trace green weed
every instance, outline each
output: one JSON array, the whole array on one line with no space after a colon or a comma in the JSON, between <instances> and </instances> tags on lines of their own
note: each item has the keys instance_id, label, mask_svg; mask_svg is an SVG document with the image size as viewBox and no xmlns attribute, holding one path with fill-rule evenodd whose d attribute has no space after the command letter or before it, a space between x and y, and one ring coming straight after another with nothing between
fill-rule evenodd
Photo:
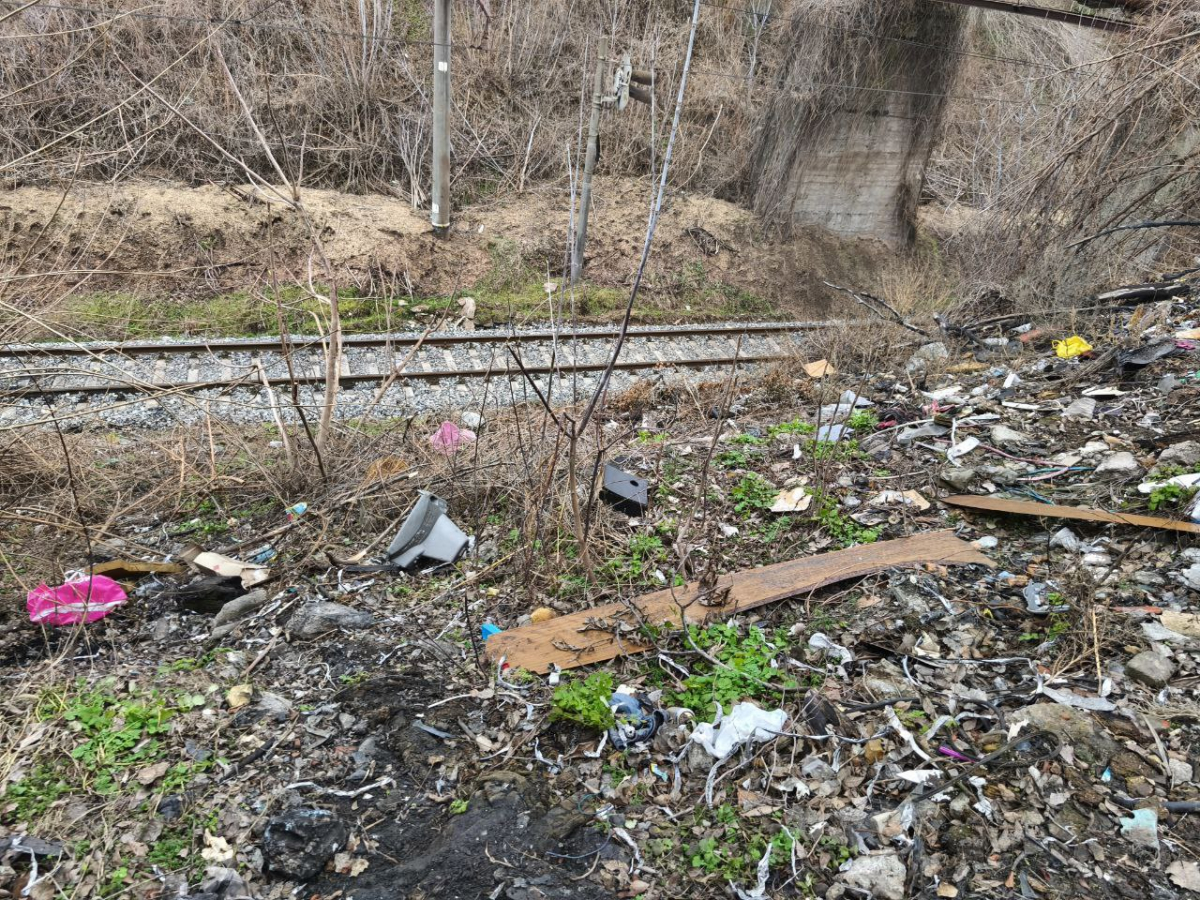
<instances>
[{"instance_id":1,"label":"green weed","mask_svg":"<svg viewBox=\"0 0 1200 900\"><path fill-rule=\"evenodd\" d=\"M612 675L606 672L595 672L582 681L566 677L554 691L551 714L552 720L567 721L597 731L603 731L615 725L615 719L609 704L613 690Z\"/></svg>"},{"instance_id":2,"label":"green weed","mask_svg":"<svg viewBox=\"0 0 1200 900\"><path fill-rule=\"evenodd\" d=\"M1153 489L1148 500L1148 508L1152 511L1156 511L1165 506L1181 506L1197 494L1198 489L1194 487L1186 487L1176 484L1164 484Z\"/></svg>"},{"instance_id":3,"label":"green weed","mask_svg":"<svg viewBox=\"0 0 1200 900\"><path fill-rule=\"evenodd\" d=\"M702 718L714 716L717 702L727 711L740 700L753 699L774 707L782 701L781 693L772 684L789 690L797 688L797 681L770 663L790 648L786 635L780 634L771 639L761 629L751 626L744 637L733 624L716 624L704 629L689 625L689 634L692 641L724 665L712 666L703 660L693 666L692 673L684 682L684 690L670 692L670 705L683 706L692 709Z\"/></svg>"},{"instance_id":4,"label":"green weed","mask_svg":"<svg viewBox=\"0 0 1200 900\"><path fill-rule=\"evenodd\" d=\"M881 534L881 528L863 526L843 514L835 497L817 497L814 519L829 536L843 547L875 542Z\"/></svg>"},{"instance_id":5,"label":"green weed","mask_svg":"<svg viewBox=\"0 0 1200 900\"><path fill-rule=\"evenodd\" d=\"M754 473L747 473L732 489L731 494L734 504L734 510L743 516L747 517L757 512L770 510L779 491L761 476Z\"/></svg>"}]
</instances>

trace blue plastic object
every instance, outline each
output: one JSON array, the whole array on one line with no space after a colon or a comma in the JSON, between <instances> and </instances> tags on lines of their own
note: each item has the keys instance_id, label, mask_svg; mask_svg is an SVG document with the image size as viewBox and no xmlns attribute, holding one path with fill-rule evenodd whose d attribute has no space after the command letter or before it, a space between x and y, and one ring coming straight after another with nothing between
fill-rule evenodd
<instances>
[{"instance_id":1,"label":"blue plastic object","mask_svg":"<svg viewBox=\"0 0 1200 900\"><path fill-rule=\"evenodd\" d=\"M482 638L485 642L491 636L495 634L501 633L502 629L496 625L491 623L485 623L481 625L481 632Z\"/></svg>"}]
</instances>

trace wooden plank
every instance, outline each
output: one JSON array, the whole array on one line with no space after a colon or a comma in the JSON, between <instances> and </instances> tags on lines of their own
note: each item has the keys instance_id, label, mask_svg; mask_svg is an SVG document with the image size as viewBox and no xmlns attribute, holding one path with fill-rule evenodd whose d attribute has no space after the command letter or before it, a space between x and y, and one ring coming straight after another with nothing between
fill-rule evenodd
<instances>
[{"instance_id":1,"label":"wooden plank","mask_svg":"<svg viewBox=\"0 0 1200 900\"><path fill-rule=\"evenodd\" d=\"M1056 519L1071 519L1102 523L1121 524L1164 529L1196 534L1200 534L1200 524L1143 515L1116 513L1083 508L971 495L957 495L942 499L943 503L960 507L980 510Z\"/></svg>"},{"instance_id":2,"label":"wooden plank","mask_svg":"<svg viewBox=\"0 0 1200 900\"><path fill-rule=\"evenodd\" d=\"M554 664L567 669L650 649L634 640L641 622L657 625L686 622L701 625L739 612L811 592L834 583L896 567L905 567L926 563L946 565L994 565L989 559L946 530L837 551L722 576L715 587L705 592L697 582L648 594L627 603L614 603L493 635L485 644L489 657L496 661L503 656L510 665L543 674Z\"/></svg>"}]
</instances>

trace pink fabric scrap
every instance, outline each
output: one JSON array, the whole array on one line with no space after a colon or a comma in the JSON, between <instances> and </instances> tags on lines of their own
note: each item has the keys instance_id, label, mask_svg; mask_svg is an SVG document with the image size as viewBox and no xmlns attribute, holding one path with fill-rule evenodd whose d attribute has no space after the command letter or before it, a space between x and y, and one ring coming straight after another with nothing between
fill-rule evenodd
<instances>
[{"instance_id":1,"label":"pink fabric scrap","mask_svg":"<svg viewBox=\"0 0 1200 900\"><path fill-rule=\"evenodd\" d=\"M444 421L429 439L435 449L444 454L450 455L458 451L463 445L475 441L476 435L472 430L460 428L450 421Z\"/></svg>"},{"instance_id":2,"label":"pink fabric scrap","mask_svg":"<svg viewBox=\"0 0 1200 900\"><path fill-rule=\"evenodd\" d=\"M80 577L53 588L43 583L27 594L27 607L31 622L59 626L94 622L106 616L118 606L126 603L127 595L117 582L103 575L89 577Z\"/></svg>"}]
</instances>

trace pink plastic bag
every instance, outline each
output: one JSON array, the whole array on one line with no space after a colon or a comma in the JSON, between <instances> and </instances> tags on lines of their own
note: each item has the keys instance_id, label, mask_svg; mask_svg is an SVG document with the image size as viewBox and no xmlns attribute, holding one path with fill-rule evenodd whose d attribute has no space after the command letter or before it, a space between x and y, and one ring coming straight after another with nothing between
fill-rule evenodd
<instances>
[{"instance_id":1,"label":"pink plastic bag","mask_svg":"<svg viewBox=\"0 0 1200 900\"><path fill-rule=\"evenodd\" d=\"M465 444L473 442L476 438L476 434L472 430L460 428L450 421L444 421L434 434L430 437L430 441L434 448L443 454L450 455L456 452Z\"/></svg>"},{"instance_id":2,"label":"pink plastic bag","mask_svg":"<svg viewBox=\"0 0 1200 900\"><path fill-rule=\"evenodd\" d=\"M127 600L127 595L118 583L103 575L88 578L79 574L75 577L68 576L68 580L62 585L52 588L43 583L27 594L27 607L31 621L55 626L72 625L85 621L89 623L101 619Z\"/></svg>"}]
</instances>

